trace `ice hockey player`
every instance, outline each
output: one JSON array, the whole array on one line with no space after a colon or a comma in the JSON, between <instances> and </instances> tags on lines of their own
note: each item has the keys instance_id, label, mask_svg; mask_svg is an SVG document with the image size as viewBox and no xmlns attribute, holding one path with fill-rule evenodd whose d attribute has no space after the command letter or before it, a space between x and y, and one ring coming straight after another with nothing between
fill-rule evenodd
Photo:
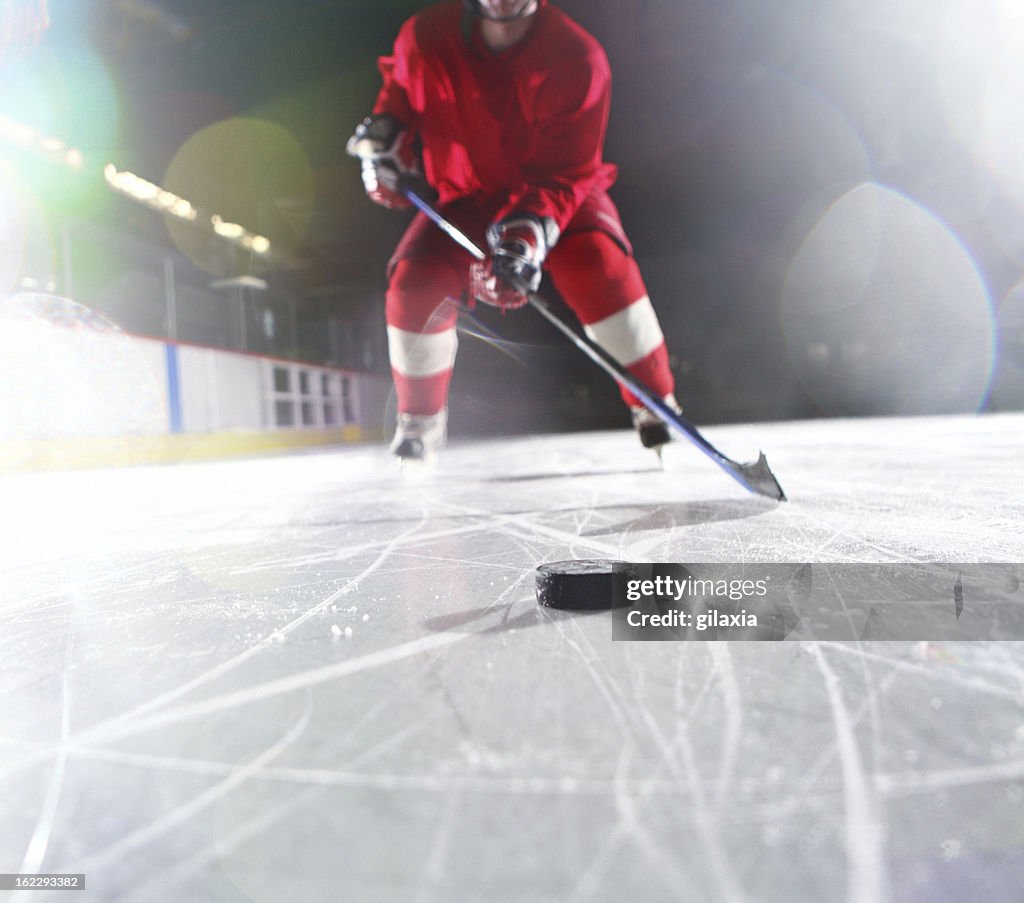
<instances>
[{"instance_id":1,"label":"ice hockey player","mask_svg":"<svg viewBox=\"0 0 1024 903\"><path fill-rule=\"evenodd\" d=\"M390 361L398 400L398 424L391 451L401 459L429 458L445 441L448 390L457 348L455 299L471 298L508 310L527 304L526 292L537 290L545 269L592 339L677 409L664 338L617 211L607 193L617 169L602 159L610 102L610 67L599 42L547 0L467 0L433 4L408 20L400 30L392 54L378 61L383 83L371 115L360 124L348 144L349 153L361 159L363 184L371 200L390 208L409 208L400 180L422 175L437 193L440 212L491 253L479 264L420 213L412 222L389 261L386 307ZM666 427L624 390L642 444L657 449L670 439Z\"/></svg>"}]
</instances>

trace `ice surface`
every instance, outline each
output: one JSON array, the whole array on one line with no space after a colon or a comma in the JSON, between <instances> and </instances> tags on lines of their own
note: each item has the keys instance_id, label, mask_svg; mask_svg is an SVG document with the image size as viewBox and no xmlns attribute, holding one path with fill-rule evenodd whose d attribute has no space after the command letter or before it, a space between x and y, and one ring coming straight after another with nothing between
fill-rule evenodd
<instances>
[{"instance_id":1,"label":"ice surface","mask_svg":"<svg viewBox=\"0 0 1024 903\"><path fill-rule=\"evenodd\" d=\"M613 643L608 613L577 615L540 609L534 601L534 568L543 561L589 557L691 562L1021 561L1024 548L1024 416L816 422L708 429L709 438L738 461L763 448L791 501L780 505L749 495L689 446L675 447L669 474L626 431L454 444L426 480L404 482L382 448L349 448L326 454L127 470L21 475L1 480L0 586L2 737L0 741L0 871L85 872L88 888L76 901L853 901L1017 901L1024 882L1024 646L1018 643Z\"/></svg>"}]
</instances>

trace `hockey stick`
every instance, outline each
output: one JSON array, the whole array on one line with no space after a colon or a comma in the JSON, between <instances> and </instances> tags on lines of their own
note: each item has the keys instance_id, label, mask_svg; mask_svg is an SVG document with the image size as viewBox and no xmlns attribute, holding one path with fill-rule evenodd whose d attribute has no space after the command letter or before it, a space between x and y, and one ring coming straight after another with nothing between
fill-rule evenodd
<instances>
[{"instance_id":1,"label":"hockey stick","mask_svg":"<svg viewBox=\"0 0 1024 903\"><path fill-rule=\"evenodd\" d=\"M643 383L630 373L606 351L587 337L579 333L552 310L547 301L536 293L530 292L527 296L529 304L569 339L585 354L621 385L641 400L648 410L660 417L664 423L693 444L749 491L782 501L787 498L771 470L762 451L755 462L744 464L732 460L724 455L705 439L694 425L671 408ZM410 186L403 186L402 191L409 201L458 244L480 262L487 256L470 238L441 214Z\"/></svg>"}]
</instances>

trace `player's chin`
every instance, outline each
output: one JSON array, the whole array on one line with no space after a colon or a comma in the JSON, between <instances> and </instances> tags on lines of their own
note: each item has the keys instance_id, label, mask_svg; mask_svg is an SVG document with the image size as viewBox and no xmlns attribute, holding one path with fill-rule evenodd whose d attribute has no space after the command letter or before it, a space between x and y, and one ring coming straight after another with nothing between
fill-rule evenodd
<instances>
[{"instance_id":1,"label":"player's chin","mask_svg":"<svg viewBox=\"0 0 1024 903\"><path fill-rule=\"evenodd\" d=\"M496 19L506 19L528 14L532 11L531 7L536 7L536 0L482 0L481 4L486 15Z\"/></svg>"}]
</instances>

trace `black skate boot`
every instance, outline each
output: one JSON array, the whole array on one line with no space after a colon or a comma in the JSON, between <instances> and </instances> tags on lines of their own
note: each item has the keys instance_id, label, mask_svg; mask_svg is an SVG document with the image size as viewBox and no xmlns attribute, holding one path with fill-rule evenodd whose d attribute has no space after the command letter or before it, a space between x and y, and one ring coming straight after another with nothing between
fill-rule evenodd
<instances>
[{"instance_id":1,"label":"black skate boot","mask_svg":"<svg viewBox=\"0 0 1024 903\"><path fill-rule=\"evenodd\" d=\"M642 406L634 406L630 408L633 425L643 446L654 450L660 454L661 448L672 441L672 436L666 424L654 413ZM666 404L678 413L683 413L673 394L662 399Z\"/></svg>"}]
</instances>

